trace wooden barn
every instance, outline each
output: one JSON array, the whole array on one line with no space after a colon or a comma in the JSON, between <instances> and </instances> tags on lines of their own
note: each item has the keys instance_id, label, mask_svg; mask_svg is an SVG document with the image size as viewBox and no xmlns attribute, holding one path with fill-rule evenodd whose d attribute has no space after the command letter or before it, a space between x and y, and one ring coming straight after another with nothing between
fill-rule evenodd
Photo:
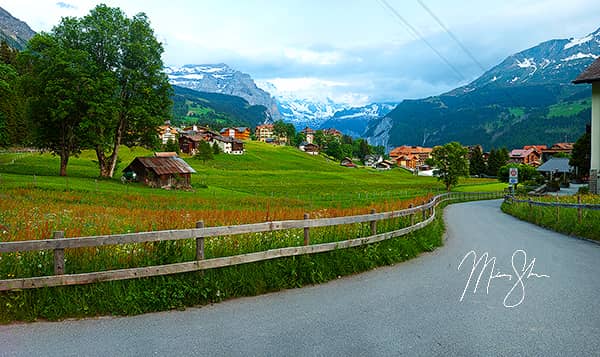
<instances>
[{"instance_id":1,"label":"wooden barn","mask_svg":"<svg viewBox=\"0 0 600 357\"><path fill-rule=\"evenodd\" d=\"M123 171L127 177L135 177L135 181L141 182L151 187L162 187L187 188L191 188L191 174L197 172L188 165L185 161L178 157L136 157ZM135 172L135 176L130 174Z\"/></svg>"}]
</instances>

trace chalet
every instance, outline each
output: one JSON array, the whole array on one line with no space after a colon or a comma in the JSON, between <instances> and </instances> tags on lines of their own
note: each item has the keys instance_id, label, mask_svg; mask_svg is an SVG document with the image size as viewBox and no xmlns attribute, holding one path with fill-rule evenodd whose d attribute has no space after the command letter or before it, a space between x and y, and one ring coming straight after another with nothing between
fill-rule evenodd
<instances>
[{"instance_id":1,"label":"chalet","mask_svg":"<svg viewBox=\"0 0 600 357\"><path fill-rule=\"evenodd\" d=\"M345 157L341 162L340 164L341 166L354 168L357 167L356 163L355 165L351 158Z\"/></svg>"},{"instance_id":2,"label":"chalet","mask_svg":"<svg viewBox=\"0 0 600 357\"><path fill-rule=\"evenodd\" d=\"M135 178L135 180L151 187L164 187L187 188L191 187L191 174L197 172L188 165L185 161L178 157L136 157L123 171L125 175Z\"/></svg>"},{"instance_id":3,"label":"chalet","mask_svg":"<svg viewBox=\"0 0 600 357\"><path fill-rule=\"evenodd\" d=\"M312 155L318 155L319 153L319 149L318 145L311 143L306 142L302 142L299 146L299 148L300 150Z\"/></svg>"},{"instance_id":4,"label":"chalet","mask_svg":"<svg viewBox=\"0 0 600 357\"><path fill-rule=\"evenodd\" d=\"M432 148L421 147L417 146L405 146L407 145L395 148L389 152L390 158L398 163L398 165L409 169L414 169L425 164L427 159L429 159L433 150Z\"/></svg>"},{"instance_id":5,"label":"chalet","mask_svg":"<svg viewBox=\"0 0 600 357\"><path fill-rule=\"evenodd\" d=\"M272 139L274 138L274 134L273 130L274 128L273 124L264 124L256 127L255 132L255 136L257 141L267 142L268 139Z\"/></svg>"},{"instance_id":6,"label":"chalet","mask_svg":"<svg viewBox=\"0 0 600 357\"><path fill-rule=\"evenodd\" d=\"M237 155L242 155L245 151L244 147L244 143L240 140L230 137L226 137L218 136L213 139L217 144L220 149L223 153Z\"/></svg>"},{"instance_id":7,"label":"chalet","mask_svg":"<svg viewBox=\"0 0 600 357\"><path fill-rule=\"evenodd\" d=\"M530 165L531 166L539 166L541 163L541 159L540 155L536 150L532 149L526 149L528 150L520 149L513 149L509 154L509 162L513 163Z\"/></svg>"},{"instance_id":8,"label":"chalet","mask_svg":"<svg viewBox=\"0 0 600 357\"><path fill-rule=\"evenodd\" d=\"M162 125L164 126L159 126L158 131L158 135L163 145L167 144L169 141L176 142L177 142L178 135L178 131L174 128L169 125Z\"/></svg>"},{"instance_id":9,"label":"chalet","mask_svg":"<svg viewBox=\"0 0 600 357\"><path fill-rule=\"evenodd\" d=\"M379 163L383 161L383 157L380 155L366 155L363 160L365 166L374 167L375 167L377 163Z\"/></svg>"},{"instance_id":10,"label":"chalet","mask_svg":"<svg viewBox=\"0 0 600 357\"><path fill-rule=\"evenodd\" d=\"M288 140L286 136L281 136L277 137L274 132L274 128L273 124L264 124L256 127L255 134L256 140L272 144L285 145Z\"/></svg>"},{"instance_id":11,"label":"chalet","mask_svg":"<svg viewBox=\"0 0 600 357\"><path fill-rule=\"evenodd\" d=\"M547 161L555 155L559 154L570 155L572 154L573 148L574 143L556 143L549 148L542 150L542 157L543 161Z\"/></svg>"},{"instance_id":12,"label":"chalet","mask_svg":"<svg viewBox=\"0 0 600 357\"><path fill-rule=\"evenodd\" d=\"M392 169L395 165L395 163L387 160L383 160L383 161L376 163L375 168L378 170L388 170Z\"/></svg>"},{"instance_id":13,"label":"chalet","mask_svg":"<svg viewBox=\"0 0 600 357\"><path fill-rule=\"evenodd\" d=\"M221 129L220 134L221 136L225 137L229 137L240 140L249 140L250 138L250 128L246 127L238 127L234 128L225 128Z\"/></svg>"},{"instance_id":14,"label":"chalet","mask_svg":"<svg viewBox=\"0 0 600 357\"><path fill-rule=\"evenodd\" d=\"M419 161L419 156L410 154L406 155L401 155L395 158L397 165L405 168L413 170L420 166Z\"/></svg>"},{"instance_id":15,"label":"chalet","mask_svg":"<svg viewBox=\"0 0 600 357\"><path fill-rule=\"evenodd\" d=\"M192 156L196 154L198 149L198 144L202 141L210 141L211 137L203 134L184 134L179 137L179 143L180 151L187 154L192 155Z\"/></svg>"},{"instance_id":16,"label":"chalet","mask_svg":"<svg viewBox=\"0 0 600 357\"><path fill-rule=\"evenodd\" d=\"M305 127L301 132L305 137L307 143L312 144L313 144L314 140L315 131L312 129L308 127Z\"/></svg>"},{"instance_id":17,"label":"chalet","mask_svg":"<svg viewBox=\"0 0 600 357\"><path fill-rule=\"evenodd\" d=\"M333 128L323 129L323 134L333 136L339 139L341 139L343 135L339 130Z\"/></svg>"},{"instance_id":18,"label":"chalet","mask_svg":"<svg viewBox=\"0 0 600 357\"><path fill-rule=\"evenodd\" d=\"M522 148L525 150L527 150L532 149L538 153L541 158L543 151L548 149L546 145L527 145Z\"/></svg>"},{"instance_id":19,"label":"chalet","mask_svg":"<svg viewBox=\"0 0 600 357\"><path fill-rule=\"evenodd\" d=\"M600 193L600 58L598 58L583 72L572 82L575 84L580 84L584 83L592 85L592 98L591 121L591 147L590 170L589 188L591 193L598 194Z\"/></svg>"}]
</instances>

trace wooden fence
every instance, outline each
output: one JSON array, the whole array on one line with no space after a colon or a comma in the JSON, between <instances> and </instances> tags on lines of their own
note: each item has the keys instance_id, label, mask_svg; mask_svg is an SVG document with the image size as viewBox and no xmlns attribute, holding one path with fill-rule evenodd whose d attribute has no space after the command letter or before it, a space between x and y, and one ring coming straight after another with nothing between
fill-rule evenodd
<instances>
[{"instance_id":1,"label":"wooden fence","mask_svg":"<svg viewBox=\"0 0 600 357\"><path fill-rule=\"evenodd\" d=\"M232 226L204 227L203 222L198 222L195 229L170 230L85 237L64 238L64 232L55 232L52 239L6 242L0 243L0 253L8 253L29 251L52 250L54 254L54 275L48 276L0 280L0 291L81 284L174 274L229 266L278 258L325 252L364 245L402 236L425 227L435 219L435 207L444 201L457 200L473 200L503 198L504 192L477 192L475 193L449 193L438 195L419 206L397 211L378 213L372 210L370 214L318 219L310 219L306 213L303 220L276 221ZM182 240L183 239L196 239L196 260L187 262L155 266L122 269L76 274L64 274L65 268L64 250L77 248L164 241ZM278 231L288 229L304 229L304 246L288 247L232 256L204 259L204 238L252 233ZM321 244L310 244L310 228L362 223L370 223L371 236ZM411 216L411 225L395 231L377 234L377 221L402 217ZM415 215L422 214L422 221L415 224Z\"/></svg>"},{"instance_id":2,"label":"wooden fence","mask_svg":"<svg viewBox=\"0 0 600 357\"><path fill-rule=\"evenodd\" d=\"M530 209L534 206L548 207L552 207L556 208L557 214L557 220L560 216L560 208L577 209L578 223L582 224L583 210L600 210L600 204L581 204L581 197L577 196L578 203L553 202L549 202L535 201L530 198L528 199L518 199L511 195L507 195L505 198L505 202L509 204L518 203L524 203L528 204Z\"/></svg>"}]
</instances>

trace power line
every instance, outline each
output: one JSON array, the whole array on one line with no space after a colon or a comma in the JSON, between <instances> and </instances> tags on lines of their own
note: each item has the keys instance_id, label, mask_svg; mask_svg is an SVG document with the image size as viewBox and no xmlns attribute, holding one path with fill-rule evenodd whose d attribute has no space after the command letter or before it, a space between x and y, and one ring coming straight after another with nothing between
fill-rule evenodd
<instances>
[{"instance_id":1,"label":"power line","mask_svg":"<svg viewBox=\"0 0 600 357\"><path fill-rule=\"evenodd\" d=\"M425 38L417 29L413 26L397 11L385 0L377 0L381 5L388 10L408 29L411 34L419 39L424 43L449 67L455 72L460 80L467 80L465 76L440 52L428 41Z\"/></svg>"},{"instance_id":2,"label":"power line","mask_svg":"<svg viewBox=\"0 0 600 357\"><path fill-rule=\"evenodd\" d=\"M438 24L450 37L461 49L485 74L487 70L475 57L461 41L455 36L453 32L448 29L448 28L430 8L421 0L416 0L423 8ZM515 99L509 92L505 91L501 91L509 100L515 107L519 107Z\"/></svg>"},{"instance_id":3,"label":"power line","mask_svg":"<svg viewBox=\"0 0 600 357\"><path fill-rule=\"evenodd\" d=\"M485 72L486 70L485 68L475 57L461 41L455 36L453 32L449 30L439 18L433 12L430 8L426 6L422 0L416 0L422 6L424 10L428 12L431 16L439 25L458 45L470 58L475 64L477 64L480 69Z\"/></svg>"}]
</instances>

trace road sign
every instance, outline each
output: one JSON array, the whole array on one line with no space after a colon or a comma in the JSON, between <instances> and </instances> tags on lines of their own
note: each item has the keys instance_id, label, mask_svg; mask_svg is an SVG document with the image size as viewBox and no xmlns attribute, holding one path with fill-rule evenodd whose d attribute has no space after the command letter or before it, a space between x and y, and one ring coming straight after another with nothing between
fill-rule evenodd
<instances>
[{"instance_id":1,"label":"road sign","mask_svg":"<svg viewBox=\"0 0 600 357\"><path fill-rule=\"evenodd\" d=\"M518 182L518 169L516 168L511 167L510 169L509 167L509 183L512 184L517 184Z\"/></svg>"}]
</instances>

